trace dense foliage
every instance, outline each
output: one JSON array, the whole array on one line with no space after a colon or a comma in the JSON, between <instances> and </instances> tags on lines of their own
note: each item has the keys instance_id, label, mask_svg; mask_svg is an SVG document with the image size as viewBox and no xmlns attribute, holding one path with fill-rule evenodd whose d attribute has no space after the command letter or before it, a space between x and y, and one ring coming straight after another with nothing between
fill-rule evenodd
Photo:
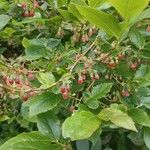
<instances>
[{"instance_id":1,"label":"dense foliage","mask_svg":"<svg viewBox=\"0 0 150 150\"><path fill-rule=\"evenodd\" d=\"M85 150L146 150L150 149L150 18L150 13L149 0L43 0L0 0L0 104L0 150Z\"/></svg>"}]
</instances>

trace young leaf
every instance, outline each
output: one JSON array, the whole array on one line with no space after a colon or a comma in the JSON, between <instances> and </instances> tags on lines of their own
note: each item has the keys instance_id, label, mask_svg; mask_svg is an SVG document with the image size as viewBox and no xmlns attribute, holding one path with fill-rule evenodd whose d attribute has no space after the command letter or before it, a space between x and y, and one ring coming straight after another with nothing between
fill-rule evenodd
<instances>
[{"instance_id":1,"label":"young leaf","mask_svg":"<svg viewBox=\"0 0 150 150\"><path fill-rule=\"evenodd\" d=\"M44 92L46 93L43 93L40 95L34 97L29 100L25 105L26 106L30 107L29 108L29 116L30 118L39 114L42 113L46 112L56 107L59 102L60 102L61 98L59 95L55 95L55 94L48 92Z\"/></svg>"},{"instance_id":2,"label":"young leaf","mask_svg":"<svg viewBox=\"0 0 150 150\"><path fill-rule=\"evenodd\" d=\"M144 126L150 127L150 118L146 112L144 110L140 109L131 109L128 113L131 118L137 123Z\"/></svg>"},{"instance_id":3,"label":"young leaf","mask_svg":"<svg viewBox=\"0 0 150 150\"><path fill-rule=\"evenodd\" d=\"M63 148L62 146L52 143L49 138L43 135L38 132L31 132L29 133L23 133L17 136L12 138L5 143L0 147L0 150L36 150L34 149L39 150L62 150Z\"/></svg>"},{"instance_id":4,"label":"young leaf","mask_svg":"<svg viewBox=\"0 0 150 150\"><path fill-rule=\"evenodd\" d=\"M0 30L6 25L7 25L11 18L9 17L11 16L5 15L0 15L0 21L1 19L0 24Z\"/></svg>"},{"instance_id":5,"label":"young leaf","mask_svg":"<svg viewBox=\"0 0 150 150\"><path fill-rule=\"evenodd\" d=\"M48 111L50 112L39 114L37 117L37 125L40 132L45 135L50 137L51 138L59 139L59 138L61 134L60 122L59 121L57 115L56 115L52 112Z\"/></svg>"},{"instance_id":6,"label":"young leaf","mask_svg":"<svg viewBox=\"0 0 150 150\"><path fill-rule=\"evenodd\" d=\"M101 122L100 121L97 116L96 116L90 112L84 111L80 111L82 112L77 112L72 115L71 117L67 118L63 124L62 129L62 134L64 138L71 138L72 141L77 140L85 139L90 137L96 130L99 126Z\"/></svg>"},{"instance_id":7,"label":"young leaf","mask_svg":"<svg viewBox=\"0 0 150 150\"><path fill-rule=\"evenodd\" d=\"M145 128L144 131L144 141L146 145L148 148L149 150L150 148L150 128Z\"/></svg>"},{"instance_id":8,"label":"young leaf","mask_svg":"<svg viewBox=\"0 0 150 150\"><path fill-rule=\"evenodd\" d=\"M77 9L79 10L80 14L82 14L85 18L87 20L96 26L103 29L105 32L116 37L116 38L120 37L121 31L120 26L119 26L117 21L115 17L109 14L108 14L96 9L88 7L76 5Z\"/></svg>"},{"instance_id":9,"label":"young leaf","mask_svg":"<svg viewBox=\"0 0 150 150\"><path fill-rule=\"evenodd\" d=\"M120 127L130 130L137 131L137 130L131 117L130 117L125 113L118 109L110 108L106 108L102 110L98 115L99 118L106 121L110 121L109 120L113 123L119 127Z\"/></svg>"},{"instance_id":10,"label":"young leaf","mask_svg":"<svg viewBox=\"0 0 150 150\"><path fill-rule=\"evenodd\" d=\"M124 19L129 21L130 20L138 16L144 9L148 4L149 0L137 0L139 1L131 0L109 0L110 2L122 16Z\"/></svg>"}]
</instances>

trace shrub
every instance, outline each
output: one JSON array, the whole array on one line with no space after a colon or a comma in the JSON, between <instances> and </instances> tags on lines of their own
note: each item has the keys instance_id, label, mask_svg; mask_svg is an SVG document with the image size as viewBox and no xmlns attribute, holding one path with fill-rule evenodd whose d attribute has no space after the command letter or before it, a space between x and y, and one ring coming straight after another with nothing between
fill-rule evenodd
<instances>
[{"instance_id":1,"label":"shrub","mask_svg":"<svg viewBox=\"0 0 150 150\"><path fill-rule=\"evenodd\" d=\"M1 101L0 120L0 128L2 129L0 150L22 150L26 149L51 150L69 150L74 149L81 150L116 149L120 150L131 149L150 149L150 82L150 55L149 51L150 47L150 15L149 0L140 0L136 1L128 0L90 0L86 1L82 0L77 1L73 0L69 1L65 0L55 1L51 0L11 1L11 2L0 0L0 30L1 52L0 67L0 97Z\"/></svg>"}]
</instances>

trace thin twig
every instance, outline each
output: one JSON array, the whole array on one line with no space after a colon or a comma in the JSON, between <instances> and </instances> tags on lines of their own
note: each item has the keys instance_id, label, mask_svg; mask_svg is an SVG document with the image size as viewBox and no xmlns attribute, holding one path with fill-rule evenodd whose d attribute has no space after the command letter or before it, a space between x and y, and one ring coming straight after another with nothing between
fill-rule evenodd
<instances>
[{"instance_id":1,"label":"thin twig","mask_svg":"<svg viewBox=\"0 0 150 150\"><path fill-rule=\"evenodd\" d=\"M105 107L109 107L107 105L102 102L98 101L100 105L103 105Z\"/></svg>"},{"instance_id":2,"label":"thin twig","mask_svg":"<svg viewBox=\"0 0 150 150\"><path fill-rule=\"evenodd\" d=\"M97 41L98 37L98 35L94 41L87 50L83 53L79 59L77 59L77 60L73 65L70 70L70 72L71 74L73 70L82 58L93 48L93 45L94 47Z\"/></svg>"},{"instance_id":3,"label":"thin twig","mask_svg":"<svg viewBox=\"0 0 150 150\"><path fill-rule=\"evenodd\" d=\"M94 84L95 82L95 80L93 80L87 89L88 92Z\"/></svg>"},{"instance_id":4,"label":"thin twig","mask_svg":"<svg viewBox=\"0 0 150 150\"><path fill-rule=\"evenodd\" d=\"M46 10L45 12L39 5L38 9L45 13L49 18L49 14ZM34 0L30 0L31 3L34 3Z\"/></svg>"},{"instance_id":5,"label":"thin twig","mask_svg":"<svg viewBox=\"0 0 150 150\"><path fill-rule=\"evenodd\" d=\"M124 86L113 74L112 78L113 76L113 80L114 78L116 82L120 84L120 85L124 87Z\"/></svg>"},{"instance_id":6,"label":"thin twig","mask_svg":"<svg viewBox=\"0 0 150 150\"><path fill-rule=\"evenodd\" d=\"M141 104L136 107L137 108L139 108L143 106L143 104Z\"/></svg>"},{"instance_id":7,"label":"thin twig","mask_svg":"<svg viewBox=\"0 0 150 150\"><path fill-rule=\"evenodd\" d=\"M50 89L55 86L61 82L62 82L62 78L61 77L58 81L52 84L47 88L42 88L44 89L41 88L28 90L24 92L26 93L34 91L45 91ZM67 76L66 77L66 78L71 77L73 76L69 75Z\"/></svg>"}]
</instances>

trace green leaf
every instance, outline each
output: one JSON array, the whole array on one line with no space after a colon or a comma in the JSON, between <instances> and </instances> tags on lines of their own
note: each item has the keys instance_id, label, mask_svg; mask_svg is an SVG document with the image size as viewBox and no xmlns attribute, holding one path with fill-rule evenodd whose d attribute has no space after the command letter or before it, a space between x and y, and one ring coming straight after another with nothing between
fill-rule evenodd
<instances>
[{"instance_id":1,"label":"green leaf","mask_svg":"<svg viewBox=\"0 0 150 150\"><path fill-rule=\"evenodd\" d=\"M102 150L102 142L100 136L94 145L92 145L91 150Z\"/></svg>"},{"instance_id":2,"label":"green leaf","mask_svg":"<svg viewBox=\"0 0 150 150\"><path fill-rule=\"evenodd\" d=\"M146 44L144 48L141 52L141 56L146 59L150 59L150 42Z\"/></svg>"},{"instance_id":3,"label":"green leaf","mask_svg":"<svg viewBox=\"0 0 150 150\"><path fill-rule=\"evenodd\" d=\"M149 150L150 148L150 128L145 128L144 131L144 141L146 145L148 148Z\"/></svg>"},{"instance_id":4,"label":"green leaf","mask_svg":"<svg viewBox=\"0 0 150 150\"><path fill-rule=\"evenodd\" d=\"M89 100L85 101L85 103L89 108L93 109L97 109L99 106L99 101L95 99L91 100Z\"/></svg>"},{"instance_id":5,"label":"green leaf","mask_svg":"<svg viewBox=\"0 0 150 150\"><path fill-rule=\"evenodd\" d=\"M100 28L101 28L107 33L116 37L117 38L119 38L121 34L121 30L115 17L109 14L103 12L99 10L93 8L81 6L77 5L79 6L76 6L80 13L81 14L85 17L85 19L89 21L91 23Z\"/></svg>"},{"instance_id":6,"label":"green leaf","mask_svg":"<svg viewBox=\"0 0 150 150\"><path fill-rule=\"evenodd\" d=\"M58 117L54 113L49 111L49 112L38 115L37 120L37 122L38 130L43 134L50 137L51 138L59 139L59 138L61 134L60 121L59 123Z\"/></svg>"},{"instance_id":7,"label":"green leaf","mask_svg":"<svg viewBox=\"0 0 150 150\"><path fill-rule=\"evenodd\" d=\"M86 2L84 1L86 0L71 0L71 3L77 4L83 6L87 6Z\"/></svg>"},{"instance_id":8,"label":"green leaf","mask_svg":"<svg viewBox=\"0 0 150 150\"><path fill-rule=\"evenodd\" d=\"M67 0L59 0L54 2L57 2L58 7L64 7L64 4L66 6L68 2Z\"/></svg>"},{"instance_id":9,"label":"green leaf","mask_svg":"<svg viewBox=\"0 0 150 150\"><path fill-rule=\"evenodd\" d=\"M78 20L72 13L67 10L64 10L60 9L58 10L60 14L64 17L64 19L68 21L69 20L73 21Z\"/></svg>"},{"instance_id":10,"label":"green leaf","mask_svg":"<svg viewBox=\"0 0 150 150\"><path fill-rule=\"evenodd\" d=\"M142 78L148 74L149 74L150 70L149 66L147 65L141 65L139 69L136 71L135 75L135 79L138 79Z\"/></svg>"},{"instance_id":11,"label":"green leaf","mask_svg":"<svg viewBox=\"0 0 150 150\"><path fill-rule=\"evenodd\" d=\"M22 41L22 45L26 48L30 46L31 46L30 41L29 39L28 41L28 39L24 37Z\"/></svg>"},{"instance_id":12,"label":"green leaf","mask_svg":"<svg viewBox=\"0 0 150 150\"><path fill-rule=\"evenodd\" d=\"M0 122L7 121L5 120L11 119L6 115L1 115L0 118Z\"/></svg>"},{"instance_id":13,"label":"green leaf","mask_svg":"<svg viewBox=\"0 0 150 150\"><path fill-rule=\"evenodd\" d=\"M141 33L136 29L132 28L131 29L129 33L129 37L131 41L137 48L142 49L143 48L145 44L145 40Z\"/></svg>"},{"instance_id":14,"label":"green leaf","mask_svg":"<svg viewBox=\"0 0 150 150\"><path fill-rule=\"evenodd\" d=\"M111 122L118 126L129 130L136 131L137 133L137 130L132 119L125 113L122 113L121 111L119 112L118 112L114 115L113 116L111 119Z\"/></svg>"},{"instance_id":15,"label":"green leaf","mask_svg":"<svg viewBox=\"0 0 150 150\"><path fill-rule=\"evenodd\" d=\"M12 28L8 27L7 27L2 31L1 31L0 35L6 38L9 38L17 31Z\"/></svg>"},{"instance_id":16,"label":"green leaf","mask_svg":"<svg viewBox=\"0 0 150 150\"><path fill-rule=\"evenodd\" d=\"M107 0L88 0L88 2L89 6L94 8L99 7L105 2L107 2Z\"/></svg>"},{"instance_id":17,"label":"green leaf","mask_svg":"<svg viewBox=\"0 0 150 150\"><path fill-rule=\"evenodd\" d=\"M89 98L87 99L90 100L95 99L99 99L106 96L107 93L110 92L111 89L113 84L111 83L103 83L101 84L100 84L96 86L93 88Z\"/></svg>"},{"instance_id":18,"label":"green leaf","mask_svg":"<svg viewBox=\"0 0 150 150\"><path fill-rule=\"evenodd\" d=\"M42 38L29 40L25 38L23 38L22 44L25 48L25 52L27 59L31 60L35 60L41 58L47 58L48 53L48 49L51 49L56 47L60 42L62 41L58 39L54 39L52 38L48 39Z\"/></svg>"},{"instance_id":19,"label":"green leaf","mask_svg":"<svg viewBox=\"0 0 150 150\"><path fill-rule=\"evenodd\" d=\"M30 107L29 108L29 116L30 118L39 114L42 113L46 112L56 107L59 102L60 102L61 98L59 95L55 95L55 94L48 92L44 92L46 93L43 93L40 95L34 97L29 100L25 105L26 106Z\"/></svg>"},{"instance_id":20,"label":"green leaf","mask_svg":"<svg viewBox=\"0 0 150 150\"><path fill-rule=\"evenodd\" d=\"M82 15L81 15L76 7L76 3L77 5L86 6L87 5L84 0L71 0L71 2L68 7L68 10L75 16L80 20L84 19L83 18Z\"/></svg>"},{"instance_id":21,"label":"green leaf","mask_svg":"<svg viewBox=\"0 0 150 150\"><path fill-rule=\"evenodd\" d=\"M81 14L79 12L74 3L70 3L68 7L68 9L73 15L74 13L74 17L75 16L80 20L84 19L83 18Z\"/></svg>"},{"instance_id":22,"label":"green leaf","mask_svg":"<svg viewBox=\"0 0 150 150\"><path fill-rule=\"evenodd\" d=\"M25 38L23 38L22 44L25 48L25 52L27 59L31 60L35 60L40 58L45 57L47 56L47 52L46 48L42 45L41 41L39 42L38 38L37 40L33 39L34 40L29 40Z\"/></svg>"},{"instance_id":23,"label":"green leaf","mask_svg":"<svg viewBox=\"0 0 150 150\"><path fill-rule=\"evenodd\" d=\"M98 105L99 107L98 102L97 100L103 97L105 97L108 92L110 92L110 90L113 84L111 83L102 83L104 84L100 84L98 85L93 88L91 93L87 95L89 96L86 98L85 97L85 102L89 107L94 109L97 108Z\"/></svg>"},{"instance_id":24,"label":"green leaf","mask_svg":"<svg viewBox=\"0 0 150 150\"><path fill-rule=\"evenodd\" d=\"M87 140L79 140L81 141L76 141L76 146L77 150L81 150L85 149L86 150L90 150L90 148L89 141Z\"/></svg>"},{"instance_id":25,"label":"green leaf","mask_svg":"<svg viewBox=\"0 0 150 150\"><path fill-rule=\"evenodd\" d=\"M7 11L9 9L9 5L10 6L8 1L4 0L0 0L0 7L1 11L2 9Z\"/></svg>"},{"instance_id":26,"label":"green leaf","mask_svg":"<svg viewBox=\"0 0 150 150\"><path fill-rule=\"evenodd\" d=\"M57 47L61 42L61 40L59 39L49 38L51 39L47 39L46 43L46 47L50 49Z\"/></svg>"},{"instance_id":27,"label":"green leaf","mask_svg":"<svg viewBox=\"0 0 150 150\"><path fill-rule=\"evenodd\" d=\"M99 139L102 132L102 128L100 126L93 134L90 138L87 139L90 141L91 141L93 146L96 145L96 144Z\"/></svg>"},{"instance_id":28,"label":"green leaf","mask_svg":"<svg viewBox=\"0 0 150 150\"><path fill-rule=\"evenodd\" d=\"M102 120L109 121L109 120L113 123L119 127L120 127L130 130L137 131L137 130L131 117L130 117L125 113L120 110L112 108L106 108L102 110L98 115L98 117Z\"/></svg>"},{"instance_id":29,"label":"green leaf","mask_svg":"<svg viewBox=\"0 0 150 150\"><path fill-rule=\"evenodd\" d=\"M22 102L21 111L21 117L24 119L28 119L29 115L29 110L28 106L24 106L27 104L23 103Z\"/></svg>"},{"instance_id":30,"label":"green leaf","mask_svg":"<svg viewBox=\"0 0 150 150\"><path fill-rule=\"evenodd\" d=\"M146 48L144 48L141 52L141 58L148 59L150 59L150 50Z\"/></svg>"},{"instance_id":31,"label":"green leaf","mask_svg":"<svg viewBox=\"0 0 150 150\"><path fill-rule=\"evenodd\" d=\"M72 141L77 140L85 139L90 137L96 130L99 126L101 122L100 121L97 116L96 116L90 112L84 111L80 111L82 112L75 112L71 117L67 118L63 124L62 129L62 133L64 138L71 138Z\"/></svg>"},{"instance_id":32,"label":"green leaf","mask_svg":"<svg viewBox=\"0 0 150 150\"><path fill-rule=\"evenodd\" d=\"M137 132L139 133L134 132L130 132L127 136L134 144L134 145L139 146L143 146L144 142L143 140L143 136L141 131Z\"/></svg>"},{"instance_id":33,"label":"green leaf","mask_svg":"<svg viewBox=\"0 0 150 150\"><path fill-rule=\"evenodd\" d=\"M17 136L12 138L5 143L0 147L0 150L62 150L63 148L61 146L51 142L49 138L37 132L31 132L29 133L23 133Z\"/></svg>"},{"instance_id":34,"label":"green leaf","mask_svg":"<svg viewBox=\"0 0 150 150\"><path fill-rule=\"evenodd\" d=\"M50 87L51 87L52 84L55 83L55 79L54 75L50 72L43 72L45 73L41 72L37 75L37 77L38 81L43 85L39 88L46 89Z\"/></svg>"},{"instance_id":35,"label":"green leaf","mask_svg":"<svg viewBox=\"0 0 150 150\"><path fill-rule=\"evenodd\" d=\"M145 19L150 18L150 14L149 16L150 12L150 8L149 8L145 10L141 13L141 14L134 19L133 18L132 23L135 23L141 21Z\"/></svg>"},{"instance_id":36,"label":"green leaf","mask_svg":"<svg viewBox=\"0 0 150 150\"><path fill-rule=\"evenodd\" d=\"M115 113L117 109L111 108L106 108L108 109L103 109L98 115L98 116L101 120L108 121L110 120Z\"/></svg>"},{"instance_id":37,"label":"green leaf","mask_svg":"<svg viewBox=\"0 0 150 150\"><path fill-rule=\"evenodd\" d=\"M6 62L5 62L1 60L0 59L0 64L1 72L2 70L7 71L8 69Z\"/></svg>"},{"instance_id":38,"label":"green leaf","mask_svg":"<svg viewBox=\"0 0 150 150\"><path fill-rule=\"evenodd\" d=\"M150 85L150 67L147 65L141 65L141 67L136 71L134 79L136 83L137 82L139 85L139 86L144 87L145 87Z\"/></svg>"},{"instance_id":39,"label":"green leaf","mask_svg":"<svg viewBox=\"0 0 150 150\"><path fill-rule=\"evenodd\" d=\"M41 58L45 58L47 56L47 52L45 47L41 46L40 46L35 45L31 46L25 49L26 58L30 60L35 60Z\"/></svg>"},{"instance_id":40,"label":"green leaf","mask_svg":"<svg viewBox=\"0 0 150 150\"><path fill-rule=\"evenodd\" d=\"M144 110L140 109L131 109L131 111L130 109L128 113L130 117L137 123L143 126L145 126L150 127L150 118L146 112Z\"/></svg>"},{"instance_id":41,"label":"green leaf","mask_svg":"<svg viewBox=\"0 0 150 150\"><path fill-rule=\"evenodd\" d=\"M149 0L137 0L139 1L131 0L109 0L110 2L122 16L125 20L130 20L138 16L144 9L148 4Z\"/></svg>"},{"instance_id":42,"label":"green leaf","mask_svg":"<svg viewBox=\"0 0 150 150\"><path fill-rule=\"evenodd\" d=\"M150 97L140 97L141 105L145 106L146 108L150 110Z\"/></svg>"},{"instance_id":43,"label":"green leaf","mask_svg":"<svg viewBox=\"0 0 150 150\"><path fill-rule=\"evenodd\" d=\"M0 30L6 25L7 25L11 18L9 17L11 16L5 15L0 15Z\"/></svg>"},{"instance_id":44,"label":"green leaf","mask_svg":"<svg viewBox=\"0 0 150 150\"><path fill-rule=\"evenodd\" d=\"M150 88L146 87L142 87L138 89L138 95L141 96L150 96Z\"/></svg>"},{"instance_id":45,"label":"green leaf","mask_svg":"<svg viewBox=\"0 0 150 150\"><path fill-rule=\"evenodd\" d=\"M67 3L67 0L48 0L48 4L49 2L50 6L56 8L54 9L58 9L60 7L64 7L64 4L66 7Z\"/></svg>"}]
</instances>

